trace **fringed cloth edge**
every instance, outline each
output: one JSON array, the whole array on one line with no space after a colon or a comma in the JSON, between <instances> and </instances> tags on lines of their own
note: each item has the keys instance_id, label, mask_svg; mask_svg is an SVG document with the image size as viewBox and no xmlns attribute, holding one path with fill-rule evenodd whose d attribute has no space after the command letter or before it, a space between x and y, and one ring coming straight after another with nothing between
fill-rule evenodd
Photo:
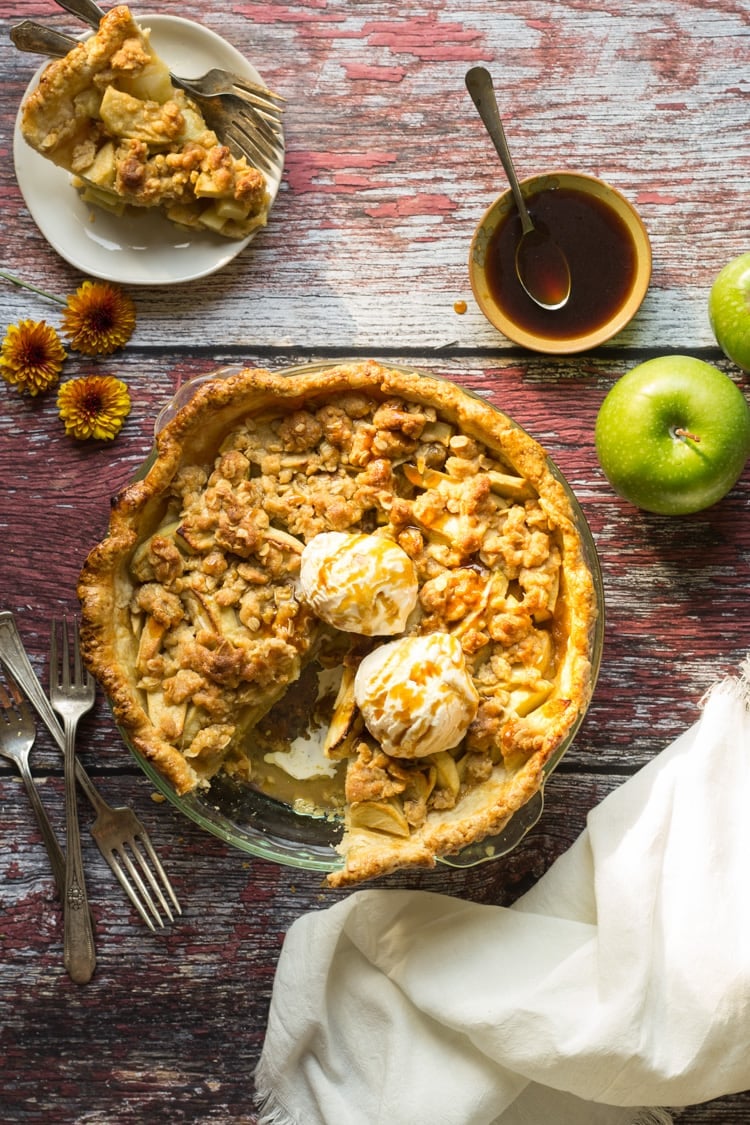
<instances>
[{"instance_id":1,"label":"fringed cloth edge","mask_svg":"<svg viewBox=\"0 0 750 1125\"><path fill-rule=\"evenodd\" d=\"M272 1078L262 1059L258 1064L254 1073L255 1094L254 1101L258 1114L257 1125L304 1125L283 1106L279 1103L272 1087ZM674 1125L673 1113L680 1113L680 1109L674 1108L670 1110L656 1107L634 1107L630 1125ZM345 1123L331 1122L327 1125L345 1125Z\"/></svg>"}]
</instances>

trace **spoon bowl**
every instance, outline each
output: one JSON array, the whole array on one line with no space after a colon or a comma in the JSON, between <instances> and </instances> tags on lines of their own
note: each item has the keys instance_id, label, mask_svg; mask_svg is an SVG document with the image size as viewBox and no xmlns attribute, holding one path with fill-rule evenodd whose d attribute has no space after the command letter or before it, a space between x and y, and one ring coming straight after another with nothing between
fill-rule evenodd
<instances>
[{"instance_id":1,"label":"spoon bowl","mask_svg":"<svg viewBox=\"0 0 750 1125\"><path fill-rule=\"evenodd\" d=\"M522 233L516 248L515 267L519 282L530 298L542 309L554 311L565 306L570 296L571 288L570 269L565 255L544 226L536 226L529 213L513 164L499 112L490 73L482 66L470 68L465 77L466 87L492 140L507 175L521 223Z\"/></svg>"}]
</instances>

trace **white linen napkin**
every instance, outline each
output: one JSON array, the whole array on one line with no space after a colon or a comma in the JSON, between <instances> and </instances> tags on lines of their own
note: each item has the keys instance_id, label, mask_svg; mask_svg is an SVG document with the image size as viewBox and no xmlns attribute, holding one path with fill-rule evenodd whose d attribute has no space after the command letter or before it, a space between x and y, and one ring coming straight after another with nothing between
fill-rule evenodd
<instances>
[{"instance_id":1,"label":"white linen napkin","mask_svg":"<svg viewBox=\"0 0 750 1125\"><path fill-rule=\"evenodd\" d=\"M750 661L740 677L721 682L708 693L698 722L590 813L582 836L512 908L481 905L423 891L362 889L329 908L299 918L286 936L277 971L264 1049L255 1075L261 1125L623 1125L672 1120L666 1110L745 1090L750 1084L750 721L748 712Z\"/></svg>"}]
</instances>

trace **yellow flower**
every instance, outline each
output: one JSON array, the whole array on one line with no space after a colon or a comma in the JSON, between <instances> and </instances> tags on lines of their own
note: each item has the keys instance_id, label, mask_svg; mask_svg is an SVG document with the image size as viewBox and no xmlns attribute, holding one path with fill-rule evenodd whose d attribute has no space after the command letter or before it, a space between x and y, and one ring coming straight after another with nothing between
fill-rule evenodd
<instances>
[{"instance_id":1,"label":"yellow flower","mask_svg":"<svg viewBox=\"0 0 750 1125\"><path fill-rule=\"evenodd\" d=\"M136 313L134 303L128 295L117 287L104 282L85 281L74 294L68 297L62 319L62 326L72 348L86 355L102 355L109 354L126 344L133 332L136 321Z\"/></svg>"},{"instance_id":2,"label":"yellow flower","mask_svg":"<svg viewBox=\"0 0 750 1125\"><path fill-rule=\"evenodd\" d=\"M0 351L0 375L10 384L34 396L47 390L57 382L66 354L55 329L42 321L23 320L16 324L9 326Z\"/></svg>"},{"instance_id":3,"label":"yellow flower","mask_svg":"<svg viewBox=\"0 0 750 1125\"><path fill-rule=\"evenodd\" d=\"M95 375L75 379L64 383L58 391L57 404L67 435L80 439L112 440L119 432L131 406L131 400L125 384L113 376L99 376Z\"/></svg>"}]
</instances>

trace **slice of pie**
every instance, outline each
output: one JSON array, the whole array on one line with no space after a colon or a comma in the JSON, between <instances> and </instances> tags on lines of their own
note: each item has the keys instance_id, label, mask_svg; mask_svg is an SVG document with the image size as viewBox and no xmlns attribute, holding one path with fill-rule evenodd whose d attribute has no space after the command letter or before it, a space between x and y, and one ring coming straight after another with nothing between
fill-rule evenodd
<instances>
[{"instance_id":1,"label":"slice of pie","mask_svg":"<svg viewBox=\"0 0 750 1125\"><path fill-rule=\"evenodd\" d=\"M148 473L115 498L108 537L91 551L80 578L85 660L112 700L116 718L134 747L168 777L179 794L207 786L219 772L265 790L275 769L287 767L295 807L308 807L316 791L282 747L267 751L292 710L286 701L315 664L338 672L324 740L325 760L340 779L343 866L328 877L331 885L349 884L405 866L425 865L499 831L542 784L545 766L582 719L592 688L592 643L598 611L595 587L572 502L540 446L505 415L448 381L364 361L286 375L251 369L204 384L161 432Z\"/></svg>"},{"instance_id":2,"label":"slice of pie","mask_svg":"<svg viewBox=\"0 0 750 1125\"><path fill-rule=\"evenodd\" d=\"M20 125L25 140L37 151L74 175L73 181L85 201L122 215L126 207L157 208L180 227L211 231L233 239L241 239L266 222L270 202L265 177L244 158L237 159L206 124L196 104L172 84L168 68L149 44L149 32L136 24L126 6L118 6L104 16L96 33L44 69L39 84L22 106Z\"/></svg>"}]
</instances>

